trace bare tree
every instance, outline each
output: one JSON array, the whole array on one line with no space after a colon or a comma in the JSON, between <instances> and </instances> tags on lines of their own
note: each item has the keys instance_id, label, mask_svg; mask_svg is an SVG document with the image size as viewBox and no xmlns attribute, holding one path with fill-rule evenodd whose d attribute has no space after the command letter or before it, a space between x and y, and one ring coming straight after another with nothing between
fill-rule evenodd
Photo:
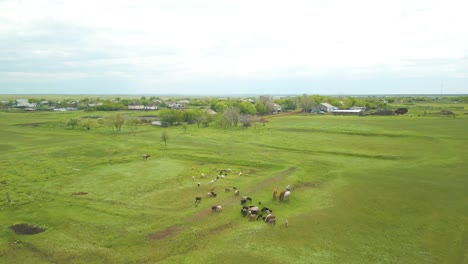
<instances>
[{"instance_id":1,"label":"bare tree","mask_svg":"<svg viewBox=\"0 0 468 264\"><path fill-rule=\"evenodd\" d=\"M232 107L230 108L225 110L223 114L223 126L229 127L233 126L237 126L238 123L240 118L240 109L236 107Z\"/></svg>"},{"instance_id":2,"label":"bare tree","mask_svg":"<svg viewBox=\"0 0 468 264\"><path fill-rule=\"evenodd\" d=\"M135 117L128 117L126 120L126 125L131 127L133 131L137 130L138 126L139 125L141 124L141 120L139 118Z\"/></svg>"},{"instance_id":3,"label":"bare tree","mask_svg":"<svg viewBox=\"0 0 468 264\"><path fill-rule=\"evenodd\" d=\"M251 126L252 116L250 115L242 115L241 118L241 122L244 128L247 128Z\"/></svg>"},{"instance_id":4,"label":"bare tree","mask_svg":"<svg viewBox=\"0 0 468 264\"><path fill-rule=\"evenodd\" d=\"M167 146L167 141L169 140L169 136L167 130L163 130L162 133L161 137L163 142L164 142L165 146Z\"/></svg>"},{"instance_id":5,"label":"bare tree","mask_svg":"<svg viewBox=\"0 0 468 264\"><path fill-rule=\"evenodd\" d=\"M306 113L311 111L312 109L313 102L311 98L306 94L303 94L301 98L300 99L300 105L302 109L302 112L306 112Z\"/></svg>"}]
</instances>

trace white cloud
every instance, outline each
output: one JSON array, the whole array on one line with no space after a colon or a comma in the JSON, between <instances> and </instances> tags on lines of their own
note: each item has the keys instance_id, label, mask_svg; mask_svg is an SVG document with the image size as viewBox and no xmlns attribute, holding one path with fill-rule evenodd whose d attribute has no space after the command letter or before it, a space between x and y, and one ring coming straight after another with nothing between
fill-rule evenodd
<instances>
[{"instance_id":1,"label":"white cloud","mask_svg":"<svg viewBox=\"0 0 468 264\"><path fill-rule=\"evenodd\" d=\"M116 0L112 1L74 0L61 1L57 0L8 0L0 2L0 39L4 41L3 55L9 58L9 63L16 58L18 68L28 63L27 54L31 60L64 66L62 76L97 76L110 74L151 83L156 75L159 82L176 82L180 80L239 79L268 80L303 77L332 76L336 74L371 76L378 73L400 74L406 76L418 76L437 74L460 78L468 71L466 60L468 38L467 17L464 13L468 8L468 2L461 0L376 1L368 0L346 1L265 1L216 1L212 0L192 1L174 1ZM46 75L49 80L55 75ZM12 45L16 51L10 52ZM40 73L39 69L31 75Z\"/></svg>"}]
</instances>

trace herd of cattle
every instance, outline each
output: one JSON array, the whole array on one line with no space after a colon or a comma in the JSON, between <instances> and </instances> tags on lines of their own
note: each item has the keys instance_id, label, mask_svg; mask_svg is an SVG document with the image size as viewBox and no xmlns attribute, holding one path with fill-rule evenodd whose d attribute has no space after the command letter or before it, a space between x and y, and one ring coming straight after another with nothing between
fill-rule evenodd
<instances>
[{"instance_id":1,"label":"herd of cattle","mask_svg":"<svg viewBox=\"0 0 468 264\"><path fill-rule=\"evenodd\" d=\"M240 197L240 203L241 207L240 212L242 217L246 218L250 221L255 221L260 220L268 224L275 225L276 223L276 218L273 214L273 210L267 207L262 207L260 210L261 202L258 202L258 206L252 204L252 198L247 196ZM285 189L280 192L279 197L277 194L277 188L274 189L272 195L272 199L276 200L277 198L281 201L288 200L291 193L291 188L289 184ZM210 180L210 186L211 185L220 179L223 179L229 175L227 174L233 171L230 169L224 169L219 171L218 175L214 179ZM226 187L224 190L225 194L231 192L231 189L234 190L234 196L237 197L241 194L238 188L234 186L231 187ZM216 198L218 193L214 192L215 187L212 187L209 192L206 193L206 198ZM218 213L222 211L222 205L219 204L211 206L211 211L214 213ZM195 199L195 206L198 206L202 200L202 196L196 196ZM200 178L205 178L205 174L201 173ZM192 181L195 181L196 177L192 175ZM287 228L288 222L286 219L285 225ZM200 187L200 182L197 182L197 186ZM238 175L241 176L243 172L239 172Z\"/></svg>"}]
</instances>

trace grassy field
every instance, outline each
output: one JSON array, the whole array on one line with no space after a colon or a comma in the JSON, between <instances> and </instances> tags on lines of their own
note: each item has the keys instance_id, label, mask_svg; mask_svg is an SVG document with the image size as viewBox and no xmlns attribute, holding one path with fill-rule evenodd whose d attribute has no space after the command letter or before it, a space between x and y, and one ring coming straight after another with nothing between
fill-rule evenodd
<instances>
[{"instance_id":1,"label":"grassy field","mask_svg":"<svg viewBox=\"0 0 468 264\"><path fill-rule=\"evenodd\" d=\"M113 133L109 127L93 128L89 131L68 128L65 123L71 118L89 115L107 115L103 113L66 112L0 113L0 263L220 263L374 263L468 263L468 117L401 116L377 117L294 115L271 117L266 125L258 128L241 129L199 128L190 125L185 133L182 127L165 128L141 126L135 132L124 127L120 133ZM272 208L278 222L275 226L241 217L239 198L223 190L229 186L237 186L242 194L253 198L253 203ZM8 227L23 223L45 228L45 232L33 235L18 235ZM292 185L291 200L282 202L272 199L273 188L281 189ZM210 183L220 169L233 169L226 178ZM160 139L164 128L170 136L167 146ZM207 198L205 194L213 187L218 194L217 198ZM223 212L211 213L211 205L223 205ZM200 206L194 207L194 196L203 196ZM144 153L153 155L147 160L141 159ZM11 195L12 203L7 202L6 191Z\"/></svg>"}]
</instances>

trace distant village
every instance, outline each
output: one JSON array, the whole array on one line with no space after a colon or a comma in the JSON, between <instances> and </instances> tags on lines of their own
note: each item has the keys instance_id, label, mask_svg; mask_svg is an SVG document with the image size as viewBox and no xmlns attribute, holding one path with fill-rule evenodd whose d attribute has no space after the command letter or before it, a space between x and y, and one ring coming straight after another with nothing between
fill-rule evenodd
<instances>
[{"instance_id":1,"label":"distant village","mask_svg":"<svg viewBox=\"0 0 468 264\"><path fill-rule=\"evenodd\" d=\"M155 111L165 109L181 110L186 109L204 109L212 114L234 107L240 108L240 113L260 115L300 110L306 112L321 114L348 115L365 115L370 113L386 115L393 114L405 114L408 110L407 108L394 106L409 105L413 102L427 102L444 100L452 102L466 102L466 96L441 97L435 96L407 97L381 97L377 96L359 97L342 97L311 95L298 96L270 96L248 97L205 97L183 98L145 97L123 98L118 97L104 99L87 97L78 99L76 95L69 99L57 100L29 98L20 98L12 100L0 100L0 106L2 110L15 111L54 111L58 112L83 110L88 111L111 111L126 110Z\"/></svg>"}]
</instances>

